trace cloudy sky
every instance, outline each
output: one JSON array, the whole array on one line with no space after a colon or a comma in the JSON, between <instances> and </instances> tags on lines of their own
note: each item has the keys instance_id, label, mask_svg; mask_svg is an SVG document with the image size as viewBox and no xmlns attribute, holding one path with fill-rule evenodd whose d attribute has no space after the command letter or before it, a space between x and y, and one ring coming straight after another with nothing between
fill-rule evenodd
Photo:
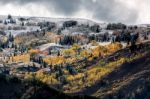
<instances>
[{"instance_id":1,"label":"cloudy sky","mask_svg":"<svg viewBox=\"0 0 150 99\"><path fill-rule=\"evenodd\" d=\"M9 14L19 16L17 15L26 16L36 16L45 17L64 18L83 18L90 19L101 22L121 22L129 24L133 24L150 23L150 11L149 13L150 5L150 0L0 0L0 15L7 15Z\"/></svg>"}]
</instances>

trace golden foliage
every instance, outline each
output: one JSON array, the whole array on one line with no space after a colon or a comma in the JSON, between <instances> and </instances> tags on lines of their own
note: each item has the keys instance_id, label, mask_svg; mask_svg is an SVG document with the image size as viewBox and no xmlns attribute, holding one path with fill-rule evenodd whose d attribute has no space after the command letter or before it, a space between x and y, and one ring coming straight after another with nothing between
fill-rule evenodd
<instances>
[{"instance_id":1,"label":"golden foliage","mask_svg":"<svg viewBox=\"0 0 150 99\"><path fill-rule=\"evenodd\" d=\"M119 59L115 62L111 62L107 64L104 66L95 66L95 67L88 70L83 73L79 73L78 75L69 75L67 78L67 82L68 80L71 84L72 85L70 89L70 86L65 86L66 90L67 88L66 92L71 92L71 91L75 92L80 89L80 90L86 86L90 86L93 85L93 84L104 76L110 73L111 72L120 65L124 63L125 62L125 58L121 58ZM75 87L78 86L78 88ZM84 81L83 79L84 76Z\"/></svg>"},{"instance_id":2,"label":"golden foliage","mask_svg":"<svg viewBox=\"0 0 150 99\"><path fill-rule=\"evenodd\" d=\"M71 49L75 51L76 51L81 48L78 44L74 44Z\"/></svg>"},{"instance_id":3,"label":"golden foliage","mask_svg":"<svg viewBox=\"0 0 150 99\"><path fill-rule=\"evenodd\" d=\"M83 73L79 73L76 75L70 75L65 79L70 82L71 81L78 80L76 79L80 79L85 76L84 75Z\"/></svg>"},{"instance_id":4,"label":"golden foliage","mask_svg":"<svg viewBox=\"0 0 150 99\"><path fill-rule=\"evenodd\" d=\"M10 61L8 62L25 62L26 63L30 62L30 55L28 54L22 54L24 55L19 55L10 57Z\"/></svg>"},{"instance_id":5,"label":"golden foliage","mask_svg":"<svg viewBox=\"0 0 150 99\"><path fill-rule=\"evenodd\" d=\"M92 52L93 56L96 57L100 57L102 52L101 53L101 49L98 47L92 50Z\"/></svg>"},{"instance_id":6,"label":"golden foliage","mask_svg":"<svg viewBox=\"0 0 150 99\"><path fill-rule=\"evenodd\" d=\"M80 54L81 57L89 57L90 56L90 52L86 50L83 50Z\"/></svg>"},{"instance_id":7,"label":"golden foliage","mask_svg":"<svg viewBox=\"0 0 150 99\"><path fill-rule=\"evenodd\" d=\"M111 43L111 44L104 46L100 46L100 45L94 49L92 49L93 58L94 57L98 57L102 56L109 55L117 51L118 50L120 50L123 46L119 43Z\"/></svg>"},{"instance_id":8,"label":"golden foliage","mask_svg":"<svg viewBox=\"0 0 150 99\"><path fill-rule=\"evenodd\" d=\"M75 56L76 54L76 52L75 51L71 49L66 49L68 50L64 50L63 54L64 52L64 56Z\"/></svg>"},{"instance_id":9,"label":"golden foliage","mask_svg":"<svg viewBox=\"0 0 150 99\"><path fill-rule=\"evenodd\" d=\"M55 80L55 75L43 74L45 73L41 70L35 73L26 73L25 78L26 79L35 79L39 80L44 83L52 85L50 84L54 85L52 84L57 84L60 82L58 82L56 78Z\"/></svg>"},{"instance_id":10,"label":"golden foliage","mask_svg":"<svg viewBox=\"0 0 150 99\"><path fill-rule=\"evenodd\" d=\"M65 61L64 57L60 56L54 56L52 57L44 58L44 60L47 64L51 65L55 65L58 64L56 65L64 63Z\"/></svg>"},{"instance_id":11,"label":"golden foliage","mask_svg":"<svg viewBox=\"0 0 150 99\"><path fill-rule=\"evenodd\" d=\"M113 53L118 50L119 50L123 47L122 44L118 43L112 43L108 45L107 44L106 49L107 49L109 53Z\"/></svg>"},{"instance_id":12,"label":"golden foliage","mask_svg":"<svg viewBox=\"0 0 150 99\"><path fill-rule=\"evenodd\" d=\"M30 51L29 49L29 54L36 54L40 53L40 50L36 49L31 49Z\"/></svg>"},{"instance_id":13,"label":"golden foliage","mask_svg":"<svg viewBox=\"0 0 150 99\"><path fill-rule=\"evenodd\" d=\"M72 63L77 61L78 59L75 57L71 57L73 58L68 58L67 57L66 62L71 64Z\"/></svg>"}]
</instances>

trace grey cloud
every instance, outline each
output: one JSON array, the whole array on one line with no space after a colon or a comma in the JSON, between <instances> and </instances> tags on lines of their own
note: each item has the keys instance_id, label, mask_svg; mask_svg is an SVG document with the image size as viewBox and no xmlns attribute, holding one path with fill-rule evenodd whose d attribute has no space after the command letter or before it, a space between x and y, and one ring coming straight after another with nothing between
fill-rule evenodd
<instances>
[{"instance_id":1,"label":"grey cloud","mask_svg":"<svg viewBox=\"0 0 150 99\"><path fill-rule=\"evenodd\" d=\"M137 21L138 17L138 10L131 8L133 9L129 8L127 7L129 6L125 6L125 5L121 3L116 1L117 0L108 0L110 1L106 0L108 1L104 0L101 0L101 2L97 2L96 5L96 7L94 9L93 17L97 19L109 22L118 22L131 23L135 23Z\"/></svg>"},{"instance_id":2,"label":"grey cloud","mask_svg":"<svg viewBox=\"0 0 150 99\"><path fill-rule=\"evenodd\" d=\"M6 5L4 4L9 4L9 3L18 5L22 6L26 5L30 3L32 4L42 5L46 7L49 11L58 14L56 15L61 15L68 16L72 17L74 14L82 9L86 10L91 13L88 14L92 14L93 18L93 19L108 22L118 22L131 23L135 23L137 21L138 17L138 10L133 8L130 8L122 3L117 1L118 0L98 0L95 2L94 2L91 0L0 0L0 3ZM38 8L34 10L38 10L40 8ZM52 10L51 8L53 8L53 12ZM81 17L80 15L79 17Z\"/></svg>"},{"instance_id":3,"label":"grey cloud","mask_svg":"<svg viewBox=\"0 0 150 99\"><path fill-rule=\"evenodd\" d=\"M55 9L56 13L58 10L59 13L67 15L71 15L80 10L82 3L81 5L81 1L77 0L51 0L51 3Z\"/></svg>"}]
</instances>

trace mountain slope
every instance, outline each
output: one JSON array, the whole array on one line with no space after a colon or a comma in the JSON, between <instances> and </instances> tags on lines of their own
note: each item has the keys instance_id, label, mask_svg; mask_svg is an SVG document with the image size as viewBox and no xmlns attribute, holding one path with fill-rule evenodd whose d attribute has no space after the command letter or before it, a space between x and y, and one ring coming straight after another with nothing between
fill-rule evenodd
<instances>
[{"instance_id":1,"label":"mountain slope","mask_svg":"<svg viewBox=\"0 0 150 99\"><path fill-rule=\"evenodd\" d=\"M93 99L97 99L97 98L90 96L84 95L82 95L78 96L80 95L73 96L66 94L64 94L64 93L53 88L37 80L27 81L18 79L18 78L11 76L0 74L0 99L61 99L59 98L67 99L86 99L88 98Z\"/></svg>"},{"instance_id":2,"label":"mountain slope","mask_svg":"<svg viewBox=\"0 0 150 99\"><path fill-rule=\"evenodd\" d=\"M135 51L135 53L130 54L132 55L141 53L145 53L144 56L130 62L126 62L116 69L109 74L105 76L101 79L94 85L80 92L76 93L77 94L84 94L91 95L104 99L125 99L129 99L127 98L134 99L141 99L142 97L145 99L149 99L150 97L150 56L149 47L149 43L146 43L142 49L141 52L139 49ZM126 56L122 53L127 51L125 48L123 51L119 51L122 57L128 57L129 52L128 54L127 52L127 56ZM115 52L114 56L116 54Z\"/></svg>"},{"instance_id":3,"label":"mountain slope","mask_svg":"<svg viewBox=\"0 0 150 99\"><path fill-rule=\"evenodd\" d=\"M139 97L139 99L141 99L140 97L150 98L150 91L146 91L145 93L145 90L150 90L150 56L149 58L150 54L149 52L147 55L141 58L130 63L126 63L121 66L122 67L114 71L110 74L102 79L102 81L109 82L94 93L95 96L101 97L105 97L105 98L109 96L113 98L117 97L126 98L135 98Z\"/></svg>"}]
</instances>

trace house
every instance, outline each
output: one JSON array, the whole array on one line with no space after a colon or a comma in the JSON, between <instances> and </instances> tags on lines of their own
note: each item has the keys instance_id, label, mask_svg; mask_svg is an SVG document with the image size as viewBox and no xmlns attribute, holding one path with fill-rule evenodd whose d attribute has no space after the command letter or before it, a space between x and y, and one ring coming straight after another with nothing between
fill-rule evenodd
<instances>
[{"instance_id":1,"label":"house","mask_svg":"<svg viewBox=\"0 0 150 99\"><path fill-rule=\"evenodd\" d=\"M61 45L54 43L47 43L49 44L45 44L38 47L38 48L41 52L41 54L44 53L42 54L46 53L50 55L55 55L62 54L60 53L62 49L63 49L65 48Z\"/></svg>"}]
</instances>

